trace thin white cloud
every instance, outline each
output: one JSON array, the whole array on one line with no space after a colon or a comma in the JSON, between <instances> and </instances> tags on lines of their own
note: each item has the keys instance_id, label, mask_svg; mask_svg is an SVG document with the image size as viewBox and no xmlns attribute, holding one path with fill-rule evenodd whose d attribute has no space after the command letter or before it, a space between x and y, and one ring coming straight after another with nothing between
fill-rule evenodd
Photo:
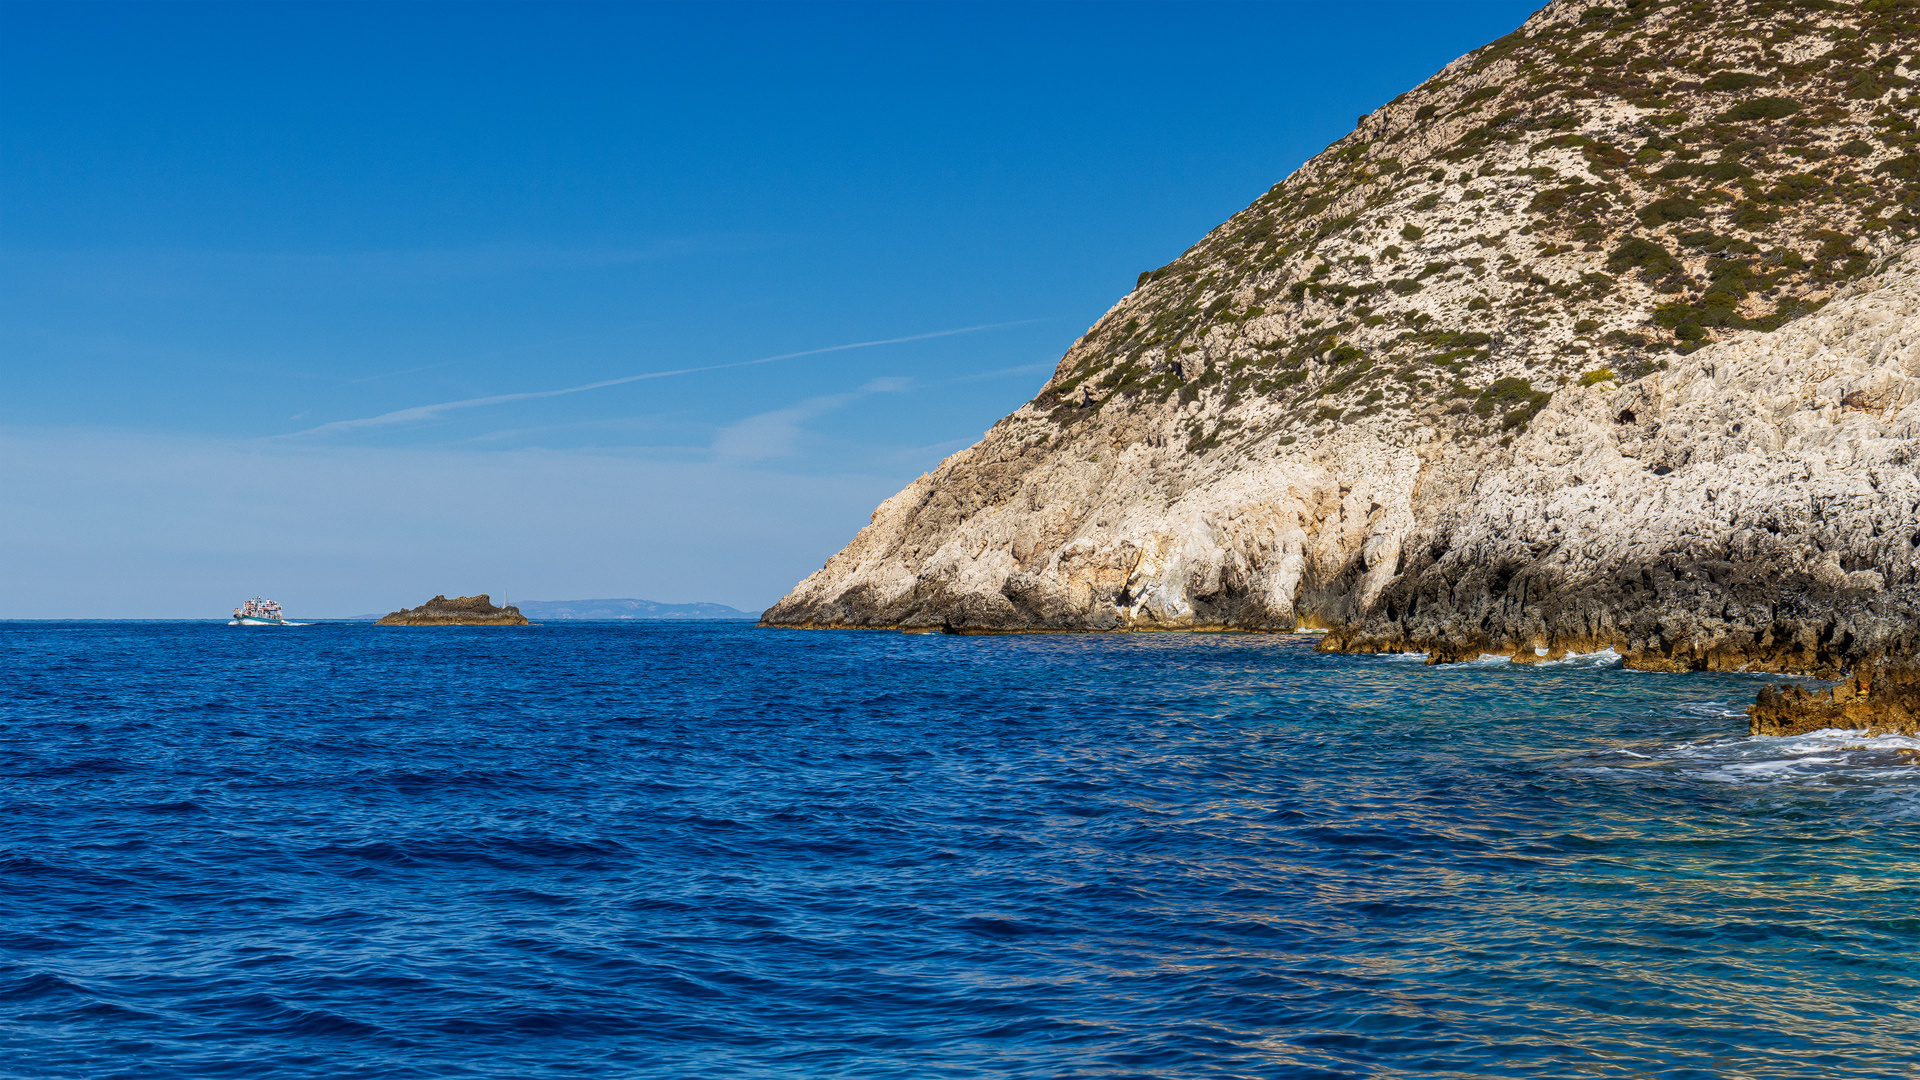
<instances>
[{"instance_id":1,"label":"thin white cloud","mask_svg":"<svg viewBox=\"0 0 1920 1080\"><path fill-rule=\"evenodd\" d=\"M853 391L810 398L788 407L748 417L722 429L715 437L713 447L715 457L723 461L744 462L791 456L799 453L803 422L818 417L857 400L874 394L904 392L912 387L912 381L904 378L881 378L873 380Z\"/></svg>"},{"instance_id":2,"label":"thin white cloud","mask_svg":"<svg viewBox=\"0 0 1920 1080\"><path fill-rule=\"evenodd\" d=\"M652 379L749 366L855 349L925 340L1031 323L1038 320L1021 321L981 325L900 337L844 344L738 362L645 373L560 389L489 396L408 408L370 417L331 422L285 436L292 437L379 427L430 420L450 411L567 395Z\"/></svg>"}]
</instances>

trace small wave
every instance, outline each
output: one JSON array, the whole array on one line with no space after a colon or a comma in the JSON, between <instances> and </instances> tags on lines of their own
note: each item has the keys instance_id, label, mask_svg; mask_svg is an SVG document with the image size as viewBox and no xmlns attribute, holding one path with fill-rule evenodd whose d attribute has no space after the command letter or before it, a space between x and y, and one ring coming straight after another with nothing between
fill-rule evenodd
<instances>
[{"instance_id":1,"label":"small wave","mask_svg":"<svg viewBox=\"0 0 1920 1080\"><path fill-rule=\"evenodd\" d=\"M1622 661L1620 654L1611 647L1586 653L1570 652L1556 659L1536 659L1526 663L1530 666L1545 668L1552 667L1618 667ZM1502 653L1481 653L1477 658L1460 662L1451 666L1477 666L1492 667L1517 662L1516 656ZM1425 652L1385 652L1372 655L1379 659L1396 662L1424 662L1429 654ZM1532 653L1536 657L1550 656L1550 650L1535 648Z\"/></svg>"},{"instance_id":2,"label":"small wave","mask_svg":"<svg viewBox=\"0 0 1920 1080\"><path fill-rule=\"evenodd\" d=\"M21 972L15 977L17 971L8 971L4 982L0 982L0 1001L10 1002L35 1000L51 997L78 997L91 998L91 993L84 987L53 974L41 971Z\"/></svg>"},{"instance_id":3,"label":"small wave","mask_svg":"<svg viewBox=\"0 0 1920 1080\"><path fill-rule=\"evenodd\" d=\"M1570 652L1558 659L1537 661L1537 666L1546 667L1573 666L1604 667L1619 667L1622 662L1622 656L1614 649L1610 647L1589 653Z\"/></svg>"},{"instance_id":4,"label":"small wave","mask_svg":"<svg viewBox=\"0 0 1920 1080\"><path fill-rule=\"evenodd\" d=\"M1862 729L1825 729L1793 736L1753 736L1677 745L1651 757L1656 761L1665 760L1682 766L1681 774L1693 779L1736 784L1820 782L1835 777L1920 778L1920 739L1897 735L1867 737ZM1682 707L1679 711L1706 716L1738 716L1730 710L1715 714L1714 708L1726 709L1725 703L1709 702Z\"/></svg>"},{"instance_id":5,"label":"small wave","mask_svg":"<svg viewBox=\"0 0 1920 1080\"><path fill-rule=\"evenodd\" d=\"M381 1026L323 1009L305 1008L288 1003L268 994L256 993L224 1003L228 1023L235 1029L251 1033L286 1036L378 1040L387 1034Z\"/></svg>"},{"instance_id":6,"label":"small wave","mask_svg":"<svg viewBox=\"0 0 1920 1080\"><path fill-rule=\"evenodd\" d=\"M1568 653L1558 659L1544 659L1551 651L1534 648L1533 655L1542 658L1526 662L1531 666L1542 667L1583 666L1602 667L1618 666L1622 659L1615 650L1609 648L1590 653ZM1516 662L1515 657L1504 654L1483 653L1478 659L1468 663L1489 665L1504 662Z\"/></svg>"},{"instance_id":7,"label":"small wave","mask_svg":"<svg viewBox=\"0 0 1920 1080\"><path fill-rule=\"evenodd\" d=\"M1708 701L1679 705L1673 710L1680 715L1710 719L1728 719L1743 718L1747 716L1746 707L1738 707L1722 701Z\"/></svg>"}]
</instances>

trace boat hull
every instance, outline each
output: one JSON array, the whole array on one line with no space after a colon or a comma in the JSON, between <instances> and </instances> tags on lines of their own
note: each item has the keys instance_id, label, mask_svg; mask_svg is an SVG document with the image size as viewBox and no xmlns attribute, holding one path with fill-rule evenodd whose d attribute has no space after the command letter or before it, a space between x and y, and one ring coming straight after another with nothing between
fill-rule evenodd
<instances>
[{"instance_id":1,"label":"boat hull","mask_svg":"<svg viewBox=\"0 0 1920 1080\"><path fill-rule=\"evenodd\" d=\"M254 626L273 626L284 625L284 620L276 618L270 619L252 616L245 616L234 620L230 625Z\"/></svg>"}]
</instances>

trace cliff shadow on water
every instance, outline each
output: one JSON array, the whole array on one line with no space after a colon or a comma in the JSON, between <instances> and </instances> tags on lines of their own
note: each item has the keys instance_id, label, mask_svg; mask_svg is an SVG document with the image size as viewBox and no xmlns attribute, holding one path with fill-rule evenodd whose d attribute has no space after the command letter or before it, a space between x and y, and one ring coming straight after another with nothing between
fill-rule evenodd
<instances>
[{"instance_id":1,"label":"cliff shadow on water","mask_svg":"<svg viewBox=\"0 0 1920 1080\"><path fill-rule=\"evenodd\" d=\"M1852 679L1852 690L1769 692L1753 710L1756 732L1829 721L1912 728L1904 673L1915 663L1920 537L1920 132L1914 122L1920 4L1630 3L1615 8L1558 2L1394 100L1168 265L1151 271L1072 346L1033 400L879 507L856 539L763 616L763 625L991 631L1328 628L1324 650L1423 652L1435 663L1498 653L1521 659L1612 647L1630 667L1668 671L1767 671Z\"/></svg>"}]
</instances>

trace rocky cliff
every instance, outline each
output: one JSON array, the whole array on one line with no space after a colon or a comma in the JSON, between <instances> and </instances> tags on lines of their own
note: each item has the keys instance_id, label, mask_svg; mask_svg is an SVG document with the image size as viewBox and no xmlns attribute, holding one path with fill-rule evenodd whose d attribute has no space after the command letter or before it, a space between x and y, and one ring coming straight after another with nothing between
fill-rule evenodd
<instances>
[{"instance_id":1,"label":"rocky cliff","mask_svg":"<svg viewBox=\"0 0 1920 1080\"><path fill-rule=\"evenodd\" d=\"M378 620L374 625L397 626L524 626L530 623L516 606L497 607L492 604L488 593L450 599L440 594L418 607L393 612Z\"/></svg>"},{"instance_id":2,"label":"rocky cliff","mask_svg":"<svg viewBox=\"0 0 1920 1080\"><path fill-rule=\"evenodd\" d=\"M1328 648L1424 650L1438 658L1616 645L1639 667L1758 668L1832 674L1862 657L1909 649L1915 582L1916 265L1905 253L1920 230L1920 147L1911 80L1920 76L1920 3L1633 1L1613 7L1559 2L1386 106L1169 265L1153 271L1073 345L1037 398L883 505L851 544L764 615L768 625L931 627L959 630L1328 627Z\"/></svg>"}]
</instances>

